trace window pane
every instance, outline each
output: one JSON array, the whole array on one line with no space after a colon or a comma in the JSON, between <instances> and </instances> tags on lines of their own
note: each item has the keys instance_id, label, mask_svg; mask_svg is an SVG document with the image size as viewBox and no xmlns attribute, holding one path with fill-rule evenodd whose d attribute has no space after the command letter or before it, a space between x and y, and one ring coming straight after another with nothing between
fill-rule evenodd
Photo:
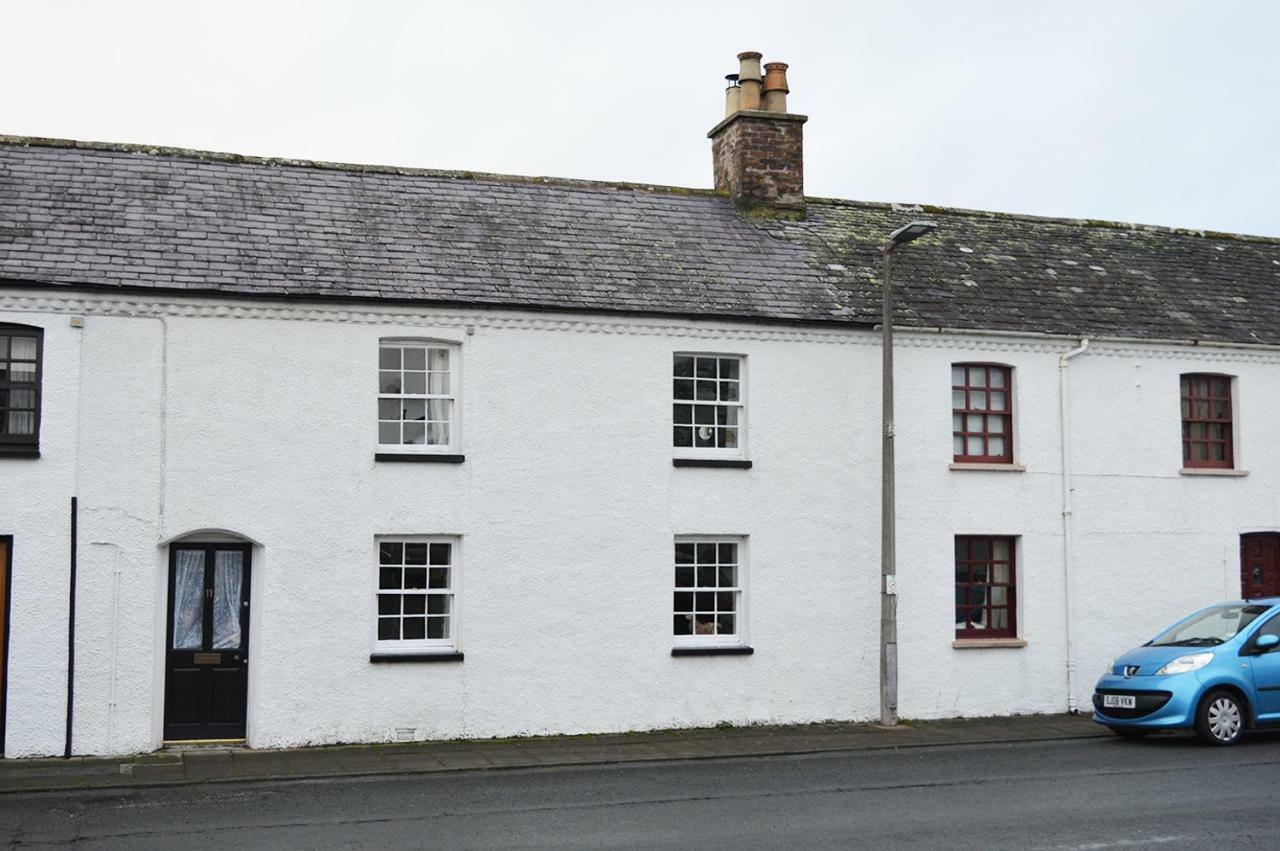
<instances>
[{"instance_id":1,"label":"window pane","mask_svg":"<svg viewBox=\"0 0 1280 851\"><path fill-rule=\"evenodd\" d=\"M421 348L405 348L403 356L403 368L407 370L426 371L426 351Z\"/></svg>"},{"instance_id":2,"label":"window pane","mask_svg":"<svg viewBox=\"0 0 1280 851\"><path fill-rule=\"evenodd\" d=\"M731 635L735 634L735 616L731 614L720 614L717 619L717 633L721 635Z\"/></svg>"},{"instance_id":3,"label":"window pane","mask_svg":"<svg viewBox=\"0 0 1280 851\"><path fill-rule=\"evenodd\" d=\"M999 457L1005 455L1005 439L1000 436L991 436L988 440L988 455L991 457Z\"/></svg>"},{"instance_id":4,"label":"window pane","mask_svg":"<svg viewBox=\"0 0 1280 851\"><path fill-rule=\"evenodd\" d=\"M986 379L987 373L985 368L981 367L971 367L969 370L969 386L982 388L986 386Z\"/></svg>"},{"instance_id":5,"label":"window pane","mask_svg":"<svg viewBox=\"0 0 1280 851\"><path fill-rule=\"evenodd\" d=\"M388 423L384 422L379 424L379 443L386 445L400 445L400 424L397 422Z\"/></svg>"},{"instance_id":6,"label":"window pane","mask_svg":"<svg viewBox=\"0 0 1280 851\"><path fill-rule=\"evenodd\" d=\"M396 542L384 542L380 544L380 563L385 564L401 564L403 561L403 544Z\"/></svg>"},{"instance_id":7,"label":"window pane","mask_svg":"<svg viewBox=\"0 0 1280 851\"><path fill-rule=\"evenodd\" d=\"M673 610L676 612L693 612L693 594L689 592L675 592L673 596Z\"/></svg>"},{"instance_id":8,"label":"window pane","mask_svg":"<svg viewBox=\"0 0 1280 851\"><path fill-rule=\"evenodd\" d=\"M964 449L965 443L963 437L957 435L953 437L953 454L958 456L965 454Z\"/></svg>"},{"instance_id":9,"label":"window pane","mask_svg":"<svg viewBox=\"0 0 1280 851\"><path fill-rule=\"evenodd\" d=\"M739 408L728 406L721 406L716 408L717 418L717 423L721 425L734 426L738 425Z\"/></svg>"},{"instance_id":10,"label":"window pane","mask_svg":"<svg viewBox=\"0 0 1280 851\"><path fill-rule=\"evenodd\" d=\"M991 557L993 561L1008 561L1010 553L1009 550L1009 542L1004 539L997 539L991 542Z\"/></svg>"},{"instance_id":11,"label":"window pane","mask_svg":"<svg viewBox=\"0 0 1280 851\"><path fill-rule=\"evenodd\" d=\"M382 370L398 370L401 365L401 349L392 347L381 347L379 354L379 365Z\"/></svg>"},{"instance_id":12,"label":"window pane","mask_svg":"<svg viewBox=\"0 0 1280 851\"><path fill-rule=\"evenodd\" d=\"M407 589L413 589L418 590L426 588L426 568L422 567L406 567L404 570L404 587Z\"/></svg>"},{"instance_id":13,"label":"window pane","mask_svg":"<svg viewBox=\"0 0 1280 851\"><path fill-rule=\"evenodd\" d=\"M429 361L428 368L434 372L448 372L450 368L450 354L449 350L440 348L434 348L429 351Z\"/></svg>"},{"instance_id":14,"label":"window pane","mask_svg":"<svg viewBox=\"0 0 1280 851\"><path fill-rule=\"evenodd\" d=\"M712 358L699 357L695 359L695 376L698 378L716 378L718 373L716 359Z\"/></svg>"},{"instance_id":15,"label":"window pane","mask_svg":"<svg viewBox=\"0 0 1280 851\"><path fill-rule=\"evenodd\" d=\"M686 404L675 404L673 407L673 421L678 424L687 424L692 423L693 412L693 406Z\"/></svg>"},{"instance_id":16,"label":"window pane","mask_svg":"<svg viewBox=\"0 0 1280 851\"><path fill-rule=\"evenodd\" d=\"M992 572L991 581L997 583L1008 584L1010 575L1008 564L992 564Z\"/></svg>"},{"instance_id":17,"label":"window pane","mask_svg":"<svg viewBox=\"0 0 1280 851\"><path fill-rule=\"evenodd\" d=\"M1001 388L1005 387L1005 373L1003 369L993 368L989 372L990 386L993 388Z\"/></svg>"},{"instance_id":18,"label":"window pane","mask_svg":"<svg viewBox=\"0 0 1280 851\"><path fill-rule=\"evenodd\" d=\"M715 446L715 428L708 426L699 426L695 432L695 447L708 448Z\"/></svg>"},{"instance_id":19,"label":"window pane","mask_svg":"<svg viewBox=\"0 0 1280 851\"><path fill-rule=\"evenodd\" d=\"M715 424L716 407L709 405L693 405L694 413L694 422L698 424Z\"/></svg>"},{"instance_id":20,"label":"window pane","mask_svg":"<svg viewBox=\"0 0 1280 851\"><path fill-rule=\"evenodd\" d=\"M714 588L716 583L716 568L712 565L706 566L700 564L697 568L697 583L698 587Z\"/></svg>"},{"instance_id":21,"label":"window pane","mask_svg":"<svg viewBox=\"0 0 1280 851\"><path fill-rule=\"evenodd\" d=\"M738 445L737 440L737 429L718 429L717 442L718 447L723 448L736 449Z\"/></svg>"},{"instance_id":22,"label":"window pane","mask_svg":"<svg viewBox=\"0 0 1280 851\"><path fill-rule=\"evenodd\" d=\"M675 572L675 587L693 587L694 583L694 568L691 566L677 566Z\"/></svg>"},{"instance_id":23,"label":"window pane","mask_svg":"<svg viewBox=\"0 0 1280 851\"><path fill-rule=\"evenodd\" d=\"M400 636L399 628L400 622L398 617L386 617L378 619L378 640L398 640Z\"/></svg>"},{"instance_id":24,"label":"window pane","mask_svg":"<svg viewBox=\"0 0 1280 851\"><path fill-rule=\"evenodd\" d=\"M427 596L427 610L429 614L448 614L450 610L450 595L444 594L431 594Z\"/></svg>"},{"instance_id":25,"label":"window pane","mask_svg":"<svg viewBox=\"0 0 1280 851\"><path fill-rule=\"evenodd\" d=\"M380 420L398 420L400 417L401 406L399 400L395 399L378 399L378 415Z\"/></svg>"},{"instance_id":26,"label":"window pane","mask_svg":"<svg viewBox=\"0 0 1280 851\"><path fill-rule=\"evenodd\" d=\"M239 551L224 550L215 552L213 602L213 649L238 649L241 645L242 586L244 553Z\"/></svg>"},{"instance_id":27,"label":"window pane","mask_svg":"<svg viewBox=\"0 0 1280 851\"><path fill-rule=\"evenodd\" d=\"M694 561L694 543L675 543L675 559L677 564L692 564Z\"/></svg>"},{"instance_id":28,"label":"window pane","mask_svg":"<svg viewBox=\"0 0 1280 851\"><path fill-rule=\"evenodd\" d=\"M737 545L733 543L721 543L717 545L718 560L722 564L732 564L736 563L737 559L736 555Z\"/></svg>"},{"instance_id":29,"label":"window pane","mask_svg":"<svg viewBox=\"0 0 1280 851\"><path fill-rule=\"evenodd\" d=\"M448 395L450 392L450 377L449 373L437 372L430 372L429 377L428 393L439 395Z\"/></svg>"},{"instance_id":30,"label":"window pane","mask_svg":"<svg viewBox=\"0 0 1280 851\"><path fill-rule=\"evenodd\" d=\"M673 621L673 635L692 635L692 617L688 614L675 614Z\"/></svg>"},{"instance_id":31,"label":"window pane","mask_svg":"<svg viewBox=\"0 0 1280 851\"><path fill-rule=\"evenodd\" d=\"M403 636L404 640L419 640L426 637L426 628L425 618L421 617L405 617L403 620Z\"/></svg>"},{"instance_id":32,"label":"window pane","mask_svg":"<svg viewBox=\"0 0 1280 851\"><path fill-rule=\"evenodd\" d=\"M733 591L728 591L724 592L717 592L716 597L716 607L718 612L730 612L735 611L735 601L737 594Z\"/></svg>"},{"instance_id":33,"label":"window pane","mask_svg":"<svg viewBox=\"0 0 1280 851\"><path fill-rule=\"evenodd\" d=\"M953 409L963 409L965 406L965 392L962 390L953 390L952 401Z\"/></svg>"},{"instance_id":34,"label":"window pane","mask_svg":"<svg viewBox=\"0 0 1280 851\"><path fill-rule=\"evenodd\" d=\"M413 421L421 421L426 419L426 400L405 399L402 401L403 419Z\"/></svg>"},{"instance_id":35,"label":"window pane","mask_svg":"<svg viewBox=\"0 0 1280 851\"><path fill-rule=\"evenodd\" d=\"M428 581L430 588L437 589L449 588L449 572L448 568L438 567L430 567Z\"/></svg>"},{"instance_id":36,"label":"window pane","mask_svg":"<svg viewBox=\"0 0 1280 851\"><path fill-rule=\"evenodd\" d=\"M1008 609L991 609L991 627L994 629L1008 629L1009 625L1008 613Z\"/></svg>"},{"instance_id":37,"label":"window pane","mask_svg":"<svg viewBox=\"0 0 1280 851\"><path fill-rule=\"evenodd\" d=\"M967 437L967 454L971 456L984 456L983 437Z\"/></svg>"},{"instance_id":38,"label":"window pane","mask_svg":"<svg viewBox=\"0 0 1280 851\"><path fill-rule=\"evenodd\" d=\"M694 369L694 358L690 356L684 356L678 355L674 357L674 368L673 375L677 377L692 377Z\"/></svg>"},{"instance_id":39,"label":"window pane","mask_svg":"<svg viewBox=\"0 0 1280 851\"><path fill-rule=\"evenodd\" d=\"M36 374L35 364L29 363L12 362L9 364L10 374L10 381L16 383L34 383Z\"/></svg>"},{"instance_id":40,"label":"window pane","mask_svg":"<svg viewBox=\"0 0 1280 851\"><path fill-rule=\"evenodd\" d=\"M965 371L963 366L952 366L951 373L951 378L953 387L960 387L965 385Z\"/></svg>"},{"instance_id":41,"label":"window pane","mask_svg":"<svg viewBox=\"0 0 1280 851\"><path fill-rule=\"evenodd\" d=\"M453 402L452 400L433 400L427 401L427 418L434 421L445 422L449 421L451 417Z\"/></svg>"},{"instance_id":42,"label":"window pane","mask_svg":"<svg viewBox=\"0 0 1280 851\"><path fill-rule=\"evenodd\" d=\"M687 379L675 379L673 382L673 398L685 400L692 399L694 395L693 390L694 381Z\"/></svg>"},{"instance_id":43,"label":"window pane","mask_svg":"<svg viewBox=\"0 0 1280 851\"><path fill-rule=\"evenodd\" d=\"M695 595L695 607L698 612L714 612L715 608L715 593L699 591Z\"/></svg>"},{"instance_id":44,"label":"window pane","mask_svg":"<svg viewBox=\"0 0 1280 851\"><path fill-rule=\"evenodd\" d=\"M426 607L426 595L413 594L403 596L403 610L405 615L420 615L425 613Z\"/></svg>"},{"instance_id":45,"label":"window pane","mask_svg":"<svg viewBox=\"0 0 1280 851\"><path fill-rule=\"evenodd\" d=\"M975 410L987 410L988 406L987 395L986 391L970 391L970 407Z\"/></svg>"},{"instance_id":46,"label":"window pane","mask_svg":"<svg viewBox=\"0 0 1280 851\"><path fill-rule=\"evenodd\" d=\"M718 568L718 575L719 587L736 587L736 568L730 567L722 566Z\"/></svg>"},{"instance_id":47,"label":"window pane","mask_svg":"<svg viewBox=\"0 0 1280 851\"><path fill-rule=\"evenodd\" d=\"M380 392L393 394L401 392L400 372L384 372L379 373L379 384Z\"/></svg>"},{"instance_id":48,"label":"window pane","mask_svg":"<svg viewBox=\"0 0 1280 851\"><path fill-rule=\"evenodd\" d=\"M450 619L447 617L430 617L428 620L428 632L427 637L434 639L447 639L449 636L449 625Z\"/></svg>"},{"instance_id":49,"label":"window pane","mask_svg":"<svg viewBox=\"0 0 1280 851\"><path fill-rule=\"evenodd\" d=\"M979 414L970 414L966 416L967 426L965 430L969 432L976 432L980 433L984 431L984 425L985 415Z\"/></svg>"},{"instance_id":50,"label":"window pane","mask_svg":"<svg viewBox=\"0 0 1280 851\"><path fill-rule=\"evenodd\" d=\"M739 400L739 383L735 381L720 381L720 398L725 401L729 401L733 402Z\"/></svg>"},{"instance_id":51,"label":"window pane","mask_svg":"<svg viewBox=\"0 0 1280 851\"><path fill-rule=\"evenodd\" d=\"M695 395L697 400L704 401L716 401L718 397L717 392L717 382L705 380L696 380Z\"/></svg>"},{"instance_id":52,"label":"window pane","mask_svg":"<svg viewBox=\"0 0 1280 851\"><path fill-rule=\"evenodd\" d=\"M673 445L676 447L691 447L693 444L693 432L692 428L686 427L675 427L673 434Z\"/></svg>"},{"instance_id":53,"label":"window pane","mask_svg":"<svg viewBox=\"0 0 1280 851\"><path fill-rule=\"evenodd\" d=\"M739 379L739 360L731 358L722 358L719 362L719 366L720 370L719 374L722 379Z\"/></svg>"},{"instance_id":54,"label":"window pane","mask_svg":"<svg viewBox=\"0 0 1280 851\"><path fill-rule=\"evenodd\" d=\"M715 543L698 543L696 546L696 559L699 564L714 564L717 559L717 551Z\"/></svg>"},{"instance_id":55,"label":"window pane","mask_svg":"<svg viewBox=\"0 0 1280 851\"><path fill-rule=\"evenodd\" d=\"M402 442L406 445L423 445L425 442L425 424L420 422L416 423L409 422L403 424L403 435Z\"/></svg>"},{"instance_id":56,"label":"window pane","mask_svg":"<svg viewBox=\"0 0 1280 851\"><path fill-rule=\"evenodd\" d=\"M404 546L404 558L406 564L415 565L425 565L427 562L427 543L406 543Z\"/></svg>"},{"instance_id":57,"label":"window pane","mask_svg":"<svg viewBox=\"0 0 1280 851\"><path fill-rule=\"evenodd\" d=\"M989 433L1000 434L1004 432L1004 427L1005 417L1001 416L988 416L987 421L987 429Z\"/></svg>"},{"instance_id":58,"label":"window pane","mask_svg":"<svg viewBox=\"0 0 1280 851\"><path fill-rule=\"evenodd\" d=\"M384 589L397 589L401 588L401 568L395 567L382 567L379 571L379 588Z\"/></svg>"},{"instance_id":59,"label":"window pane","mask_svg":"<svg viewBox=\"0 0 1280 851\"><path fill-rule=\"evenodd\" d=\"M1006 394L1003 392L992 392L989 394L990 410L1002 411L1007 410L1006 399Z\"/></svg>"},{"instance_id":60,"label":"window pane","mask_svg":"<svg viewBox=\"0 0 1280 851\"><path fill-rule=\"evenodd\" d=\"M426 373L418 372L406 372L403 377L403 392L407 394L416 394L421 395L426 393L427 386Z\"/></svg>"},{"instance_id":61,"label":"window pane","mask_svg":"<svg viewBox=\"0 0 1280 851\"><path fill-rule=\"evenodd\" d=\"M431 543L429 546L429 562L433 565L447 565L451 564L452 543Z\"/></svg>"},{"instance_id":62,"label":"window pane","mask_svg":"<svg viewBox=\"0 0 1280 851\"><path fill-rule=\"evenodd\" d=\"M26 412L10 411L8 415L7 426L7 433L15 435L30 435L35 433L35 417L34 412Z\"/></svg>"},{"instance_id":63,"label":"window pane","mask_svg":"<svg viewBox=\"0 0 1280 851\"><path fill-rule=\"evenodd\" d=\"M173 597L173 621L172 648L176 650L198 650L203 648L205 555L204 551L178 550L175 555Z\"/></svg>"},{"instance_id":64,"label":"window pane","mask_svg":"<svg viewBox=\"0 0 1280 851\"><path fill-rule=\"evenodd\" d=\"M380 594L378 597L378 611L379 615L400 615L401 596L392 594Z\"/></svg>"}]
</instances>

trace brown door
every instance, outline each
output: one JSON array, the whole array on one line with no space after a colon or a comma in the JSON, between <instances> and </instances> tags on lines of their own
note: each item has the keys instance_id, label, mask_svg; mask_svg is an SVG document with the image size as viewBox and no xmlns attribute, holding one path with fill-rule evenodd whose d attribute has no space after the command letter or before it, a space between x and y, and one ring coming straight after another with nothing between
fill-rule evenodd
<instances>
[{"instance_id":1,"label":"brown door","mask_svg":"<svg viewBox=\"0 0 1280 851\"><path fill-rule=\"evenodd\" d=\"M1241 536L1241 569L1242 597L1248 599L1265 597L1280 596L1280 533L1261 533Z\"/></svg>"},{"instance_id":2,"label":"brown door","mask_svg":"<svg viewBox=\"0 0 1280 851\"><path fill-rule=\"evenodd\" d=\"M169 607L167 628L164 739L169 740L243 739L245 735L246 719L250 569L251 548L247 545L221 544L183 544L170 547Z\"/></svg>"}]
</instances>

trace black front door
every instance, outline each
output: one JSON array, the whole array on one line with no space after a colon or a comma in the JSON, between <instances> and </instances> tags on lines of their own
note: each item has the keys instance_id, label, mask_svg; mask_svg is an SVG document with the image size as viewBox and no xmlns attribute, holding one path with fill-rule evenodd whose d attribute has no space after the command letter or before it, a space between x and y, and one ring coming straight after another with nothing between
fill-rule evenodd
<instances>
[{"instance_id":1,"label":"black front door","mask_svg":"<svg viewBox=\"0 0 1280 851\"><path fill-rule=\"evenodd\" d=\"M168 620L167 618L164 740L170 741L245 738L246 713L251 546L234 544L174 544L170 549Z\"/></svg>"}]
</instances>

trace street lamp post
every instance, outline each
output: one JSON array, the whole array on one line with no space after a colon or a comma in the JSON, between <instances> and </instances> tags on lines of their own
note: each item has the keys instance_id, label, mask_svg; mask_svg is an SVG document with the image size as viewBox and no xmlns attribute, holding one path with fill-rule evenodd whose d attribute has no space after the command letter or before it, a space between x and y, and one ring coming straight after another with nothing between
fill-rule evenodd
<instances>
[{"instance_id":1,"label":"street lamp post","mask_svg":"<svg viewBox=\"0 0 1280 851\"><path fill-rule=\"evenodd\" d=\"M891 274L892 255L895 249L935 230L936 223L925 221L913 221L892 232L882 251L883 276L882 291L882 433L881 576L880 699L880 720L882 725L893 726L897 723L898 684L897 648L896 551L894 420L893 324L894 307Z\"/></svg>"}]
</instances>

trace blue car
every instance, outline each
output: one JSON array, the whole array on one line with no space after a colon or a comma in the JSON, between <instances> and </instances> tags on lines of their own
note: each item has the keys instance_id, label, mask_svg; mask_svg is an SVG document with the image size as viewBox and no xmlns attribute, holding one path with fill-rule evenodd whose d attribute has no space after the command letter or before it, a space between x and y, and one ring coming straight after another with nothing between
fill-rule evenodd
<instances>
[{"instance_id":1,"label":"blue car","mask_svg":"<svg viewBox=\"0 0 1280 851\"><path fill-rule=\"evenodd\" d=\"M1195 730L1203 741L1215 745L1234 745L1246 729L1280 723L1280 597L1222 603L1207 607L1176 623L1145 644L1118 657L1099 680L1093 696L1094 720L1126 738L1136 738L1160 730Z\"/></svg>"}]
</instances>

